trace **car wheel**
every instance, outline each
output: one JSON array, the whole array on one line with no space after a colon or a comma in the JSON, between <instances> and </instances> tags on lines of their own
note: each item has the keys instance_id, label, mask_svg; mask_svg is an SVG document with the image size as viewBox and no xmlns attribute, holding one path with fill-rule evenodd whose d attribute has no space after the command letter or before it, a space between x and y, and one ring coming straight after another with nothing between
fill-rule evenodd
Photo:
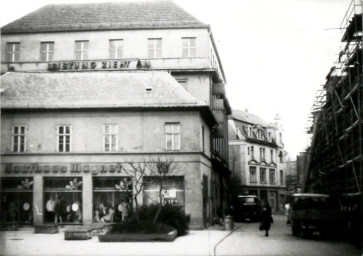
<instances>
[{"instance_id":1,"label":"car wheel","mask_svg":"<svg viewBox=\"0 0 363 256\"><path fill-rule=\"evenodd\" d=\"M293 222L292 225L292 232L294 236L300 235L299 234L301 231L301 227L299 222Z\"/></svg>"}]
</instances>

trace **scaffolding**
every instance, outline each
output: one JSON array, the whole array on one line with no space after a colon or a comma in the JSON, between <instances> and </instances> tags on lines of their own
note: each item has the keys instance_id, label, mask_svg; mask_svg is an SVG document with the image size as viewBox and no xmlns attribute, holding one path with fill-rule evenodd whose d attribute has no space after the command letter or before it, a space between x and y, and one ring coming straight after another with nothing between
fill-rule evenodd
<instances>
[{"instance_id":1,"label":"scaffolding","mask_svg":"<svg viewBox=\"0 0 363 256\"><path fill-rule=\"evenodd\" d=\"M363 88L362 25L362 0L353 0L350 5L341 23L341 48L337 62L331 69L326 78L326 82L318 92L312 109L307 132L312 135L311 144L308 150L307 175L305 182L304 190L309 192L326 193L331 195L360 194L363 188L363 158L362 154L363 148Z\"/></svg>"}]
</instances>

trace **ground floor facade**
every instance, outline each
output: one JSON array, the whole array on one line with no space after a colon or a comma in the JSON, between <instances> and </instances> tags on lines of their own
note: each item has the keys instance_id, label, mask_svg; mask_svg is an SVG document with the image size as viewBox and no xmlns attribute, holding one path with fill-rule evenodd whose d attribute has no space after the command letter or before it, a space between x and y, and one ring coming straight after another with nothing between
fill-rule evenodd
<instances>
[{"instance_id":1,"label":"ground floor facade","mask_svg":"<svg viewBox=\"0 0 363 256\"><path fill-rule=\"evenodd\" d=\"M269 187L249 186L244 186L242 189L244 193L245 194L252 195L256 195L262 204L263 204L268 201L271 207L274 212L280 211L284 211L284 208L286 196L286 192L284 188L274 187Z\"/></svg>"},{"instance_id":2,"label":"ground floor facade","mask_svg":"<svg viewBox=\"0 0 363 256\"><path fill-rule=\"evenodd\" d=\"M137 166L152 162L156 156L150 155L117 155L109 156L105 155L79 156L43 156L3 157L1 168L0 206L1 212L0 219L1 223L15 223L36 225L50 223L79 224L87 224L99 222L119 222L125 219L131 208L135 206L135 197L139 205L158 203L180 205L191 218L190 229L203 229L211 224L216 209L225 203L223 197L220 192L223 181L217 171L213 169L210 159L203 154L197 153L158 156L159 159L168 159L174 166L173 171L165 176L162 189L162 196L160 196L158 178L148 171L145 172L143 177L138 182L136 176L126 170L133 162Z\"/></svg>"}]
</instances>

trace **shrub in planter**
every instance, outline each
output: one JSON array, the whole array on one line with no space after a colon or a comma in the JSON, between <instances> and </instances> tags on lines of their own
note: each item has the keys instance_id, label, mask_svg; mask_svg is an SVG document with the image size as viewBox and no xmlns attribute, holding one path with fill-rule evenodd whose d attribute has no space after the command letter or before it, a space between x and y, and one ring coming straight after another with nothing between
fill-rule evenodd
<instances>
[{"instance_id":1,"label":"shrub in planter","mask_svg":"<svg viewBox=\"0 0 363 256\"><path fill-rule=\"evenodd\" d=\"M110 233L117 234L163 234L168 233L174 230L175 229L171 227L163 224L157 223L153 223L150 221L138 221L134 219L130 220L128 220L121 223L115 224L113 225L111 230Z\"/></svg>"},{"instance_id":2,"label":"shrub in planter","mask_svg":"<svg viewBox=\"0 0 363 256\"><path fill-rule=\"evenodd\" d=\"M178 235L185 235L190 221L190 216L186 215L182 207L177 205L162 205L159 215L156 222L159 223L170 226L174 228L178 231ZM149 206L142 206L139 210L138 214L141 221L153 221L154 218L159 208L159 205L151 205Z\"/></svg>"}]
</instances>

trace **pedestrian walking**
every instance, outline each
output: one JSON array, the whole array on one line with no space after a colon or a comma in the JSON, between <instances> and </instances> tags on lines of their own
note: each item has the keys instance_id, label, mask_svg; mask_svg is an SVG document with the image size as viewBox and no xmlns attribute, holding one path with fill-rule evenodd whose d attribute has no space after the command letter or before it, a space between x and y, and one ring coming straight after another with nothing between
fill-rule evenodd
<instances>
[{"instance_id":1,"label":"pedestrian walking","mask_svg":"<svg viewBox=\"0 0 363 256\"><path fill-rule=\"evenodd\" d=\"M260 231L265 230L265 236L269 236L269 234L268 232L271 226L271 223L273 223L272 212L271 208L269 204L270 203L266 203L263 208L262 211L261 216Z\"/></svg>"}]
</instances>

